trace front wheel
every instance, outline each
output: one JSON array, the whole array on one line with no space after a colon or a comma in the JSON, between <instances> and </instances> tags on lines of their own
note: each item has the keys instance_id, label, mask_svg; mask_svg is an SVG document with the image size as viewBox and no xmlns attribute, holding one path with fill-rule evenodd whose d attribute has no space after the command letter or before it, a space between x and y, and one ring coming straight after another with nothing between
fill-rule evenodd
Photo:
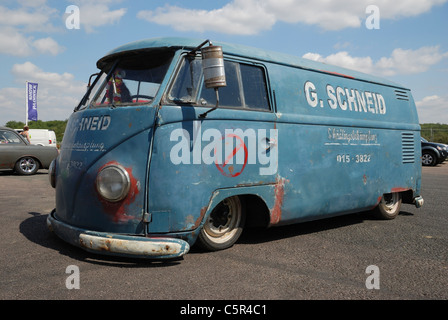
<instances>
[{"instance_id":1,"label":"front wheel","mask_svg":"<svg viewBox=\"0 0 448 320\"><path fill-rule=\"evenodd\" d=\"M31 157L23 157L16 162L15 166L15 170L18 174L23 175L30 175L34 174L38 171L39 167L39 162L35 159Z\"/></svg>"},{"instance_id":2,"label":"front wheel","mask_svg":"<svg viewBox=\"0 0 448 320\"><path fill-rule=\"evenodd\" d=\"M387 193L389 194L384 194L379 204L374 210L376 216L382 219L390 220L395 218L399 214L401 207L402 201L400 193Z\"/></svg>"},{"instance_id":3,"label":"front wheel","mask_svg":"<svg viewBox=\"0 0 448 320\"><path fill-rule=\"evenodd\" d=\"M422 157L422 165L427 166L433 166L437 165L437 159L434 153L430 151L425 151L427 152L423 152Z\"/></svg>"},{"instance_id":4,"label":"front wheel","mask_svg":"<svg viewBox=\"0 0 448 320\"><path fill-rule=\"evenodd\" d=\"M219 203L213 210L205 222L205 223L198 236L199 244L205 249L213 251L225 249L231 247L238 239L242 233L245 220L245 211L243 207L243 204L238 196L232 196Z\"/></svg>"}]
</instances>

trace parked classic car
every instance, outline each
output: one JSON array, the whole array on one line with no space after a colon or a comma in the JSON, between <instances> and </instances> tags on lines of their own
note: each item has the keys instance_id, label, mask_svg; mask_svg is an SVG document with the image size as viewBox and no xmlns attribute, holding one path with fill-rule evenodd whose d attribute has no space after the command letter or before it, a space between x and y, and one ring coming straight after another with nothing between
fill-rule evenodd
<instances>
[{"instance_id":1,"label":"parked classic car","mask_svg":"<svg viewBox=\"0 0 448 320\"><path fill-rule=\"evenodd\" d=\"M443 162L448 157L448 153L447 146L443 144L438 143L430 142L423 138L421 138L422 158L422 165L427 166L434 166Z\"/></svg>"},{"instance_id":2,"label":"parked classic car","mask_svg":"<svg viewBox=\"0 0 448 320\"><path fill-rule=\"evenodd\" d=\"M0 170L12 170L21 175L31 175L36 173L40 169L48 169L51 162L58 154L58 149L55 147L50 147L34 145L29 144L21 135L11 128L4 127L0 127Z\"/></svg>"}]
</instances>

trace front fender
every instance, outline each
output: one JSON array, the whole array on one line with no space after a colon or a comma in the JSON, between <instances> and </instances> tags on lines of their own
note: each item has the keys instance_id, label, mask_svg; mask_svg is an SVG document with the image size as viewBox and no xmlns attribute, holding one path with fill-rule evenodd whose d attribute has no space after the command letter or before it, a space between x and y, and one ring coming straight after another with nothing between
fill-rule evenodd
<instances>
[{"instance_id":1,"label":"front fender","mask_svg":"<svg viewBox=\"0 0 448 320\"><path fill-rule=\"evenodd\" d=\"M437 158L440 158L441 156L440 151L435 148L431 147L422 147L422 155L424 151L430 151L436 154Z\"/></svg>"}]
</instances>

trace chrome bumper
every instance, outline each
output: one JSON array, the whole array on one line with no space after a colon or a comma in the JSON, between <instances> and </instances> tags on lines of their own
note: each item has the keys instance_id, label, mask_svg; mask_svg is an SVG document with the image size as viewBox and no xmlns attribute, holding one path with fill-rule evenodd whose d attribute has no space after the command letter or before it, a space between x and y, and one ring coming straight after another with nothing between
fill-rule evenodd
<instances>
[{"instance_id":1,"label":"chrome bumper","mask_svg":"<svg viewBox=\"0 0 448 320\"><path fill-rule=\"evenodd\" d=\"M91 231L74 227L56 219L54 215L54 210L48 215L47 222L48 228L63 240L75 246L85 249L86 251L104 254L122 256L143 258L152 259L168 259L180 257L188 252L190 247L186 241L175 238L155 238L139 236L117 234L113 233Z\"/></svg>"}]
</instances>

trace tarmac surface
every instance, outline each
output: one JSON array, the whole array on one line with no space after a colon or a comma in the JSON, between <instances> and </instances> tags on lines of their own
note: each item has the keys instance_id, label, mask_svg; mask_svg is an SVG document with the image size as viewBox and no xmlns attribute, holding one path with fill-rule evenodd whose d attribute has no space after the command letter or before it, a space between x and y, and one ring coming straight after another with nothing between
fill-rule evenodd
<instances>
[{"instance_id":1,"label":"tarmac surface","mask_svg":"<svg viewBox=\"0 0 448 320\"><path fill-rule=\"evenodd\" d=\"M401 214L392 221L377 220L367 212L266 230L248 229L232 248L217 252L204 252L194 247L182 260L169 262L151 262L143 260L113 258L89 253L67 244L48 231L46 224L47 215L55 206L54 190L49 185L47 171L42 170L35 176L22 176L0 171L0 300L7 300L190 300L258 300L262 301L283 300L448 300L448 197L448 161L436 167L423 167L422 195L426 202L420 210L411 205L403 204ZM74 281L75 270L79 277Z\"/></svg>"}]
</instances>

